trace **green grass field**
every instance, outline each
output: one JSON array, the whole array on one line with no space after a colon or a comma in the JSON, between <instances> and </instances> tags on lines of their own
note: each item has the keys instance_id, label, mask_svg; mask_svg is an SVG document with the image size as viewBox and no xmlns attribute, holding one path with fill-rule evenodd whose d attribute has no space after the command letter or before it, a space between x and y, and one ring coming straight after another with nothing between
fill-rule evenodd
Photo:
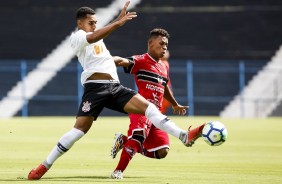
<instances>
[{"instance_id":1,"label":"green grass field","mask_svg":"<svg viewBox=\"0 0 282 184\"><path fill-rule=\"evenodd\" d=\"M159 160L149 159L138 154L134 158L125 172L123 180L112 180L108 178L111 171L115 168L119 157L113 160L110 156L110 149L113 142L114 133L118 131L126 133L129 119L126 117L101 117L93 125L88 134L75 144L70 151L56 161L52 168L44 176L40 181L28 181L26 178L29 171L43 161L62 135L72 127L75 119L72 117L40 117L36 118L15 118L8 120L0 120L0 183L53 183L57 184L72 183L78 184L93 183L140 183L181 184L181 183L198 184L282 184L282 118L260 119L220 119L216 117L171 117L179 126L185 129L191 124L195 125L212 120L218 120L225 124L228 130L229 136L227 140L223 145L216 147L212 147L208 145L200 138L192 148L185 148L180 141L171 136L171 149L168 155L165 159Z\"/></svg>"}]
</instances>

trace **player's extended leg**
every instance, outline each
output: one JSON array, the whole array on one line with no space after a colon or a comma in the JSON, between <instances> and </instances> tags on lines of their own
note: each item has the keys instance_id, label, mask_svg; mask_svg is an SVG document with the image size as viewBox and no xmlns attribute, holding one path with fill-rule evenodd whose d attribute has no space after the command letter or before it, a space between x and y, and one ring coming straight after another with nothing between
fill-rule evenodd
<instances>
[{"instance_id":1,"label":"player's extended leg","mask_svg":"<svg viewBox=\"0 0 282 184\"><path fill-rule=\"evenodd\" d=\"M185 146L191 147L197 138L201 136L201 132L203 128L204 124L197 128L192 130L185 131L180 128L173 122L160 112L156 107L156 106L149 102L143 97L141 95L137 94L138 95L133 96L129 102L125 105L124 110L129 113L142 114L146 116L156 127L168 133L181 140ZM189 132L193 132L192 133L188 136Z\"/></svg>"},{"instance_id":2,"label":"player's extended leg","mask_svg":"<svg viewBox=\"0 0 282 184\"><path fill-rule=\"evenodd\" d=\"M119 162L117 166L113 172L110 177L113 179L123 179L123 172L126 168L128 165L130 161L136 153L140 153L142 150L142 145L144 141L144 135L143 131L135 131L130 139L129 138L125 144L124 144L120 158Z\"/></svg>"},{"instance_id":3,"label":"player's extended leg","mask_svg":"<svg viewBox=\"0 0 282 184\"><path fill-rule=\"evenodd\" d=\"M62 155L68 151L73 145L78 140L87 133L91 126L94 119L93 117L87 116L83 116L85 117L80 116L79 118L78 116L74 126L71 130L63 135L60 139L57 144L50 153L47 157L45 161L42 163L36 168L31 170L28 176L29 181L30 180L37 180L41 178L51 167L54 162Z\"/></svg>"}]
</instances>

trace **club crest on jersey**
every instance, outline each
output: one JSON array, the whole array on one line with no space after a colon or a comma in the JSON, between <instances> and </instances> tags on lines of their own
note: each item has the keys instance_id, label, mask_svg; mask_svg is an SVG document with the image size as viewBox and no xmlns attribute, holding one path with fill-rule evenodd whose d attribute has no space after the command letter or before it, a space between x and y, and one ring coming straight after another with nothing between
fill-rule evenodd
<instances>
[{"instance_id":1,"label":"club crest on jersey","mask_svg":"<svg viewBox=\"0 0 282 184\"><path fill-rule=\"evenodd\" d=\"M162 78L157 78L159 84L162 84L164 81Z\"/></svg>"},{"instance_id":2,"label":"club crest on jersey","mask_svg":"<svg viewBox=\"0 0 282 184\"><path fill-rule=\"evenodd\" d=\"M82 111L85 112L91 111L90 110L91 103L87 101L85 102L83 102Z\"/></svg>"}]
</instances>

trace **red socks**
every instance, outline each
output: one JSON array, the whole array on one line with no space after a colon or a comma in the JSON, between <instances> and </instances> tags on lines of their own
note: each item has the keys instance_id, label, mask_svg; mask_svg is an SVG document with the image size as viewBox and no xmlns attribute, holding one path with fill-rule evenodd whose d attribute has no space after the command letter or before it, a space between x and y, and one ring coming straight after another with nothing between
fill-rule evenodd
<instances>
[{"instance_id":1,"label":"red socks","mask_svg":"<svg viewBox=\"0 0 282 184\"><path fill-rule=\"evenodd\" d=\"M132 158L135 154L137 152L141 153L141 146L139 142L133 139L129 139L124 145L124 147L121 154L119 162L115 170L119 170L124 171L126 168L128 164Z\"/></svg>"}]
</instances>

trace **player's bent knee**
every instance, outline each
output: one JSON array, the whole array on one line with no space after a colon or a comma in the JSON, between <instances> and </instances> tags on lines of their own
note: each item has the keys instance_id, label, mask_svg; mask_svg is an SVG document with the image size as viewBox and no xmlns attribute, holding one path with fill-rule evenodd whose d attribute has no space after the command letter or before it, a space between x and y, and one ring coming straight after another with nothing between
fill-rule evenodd
<instances>
[{"instance_id":1,"label":"player's bent knee","mask_svg":"<svg viewBox=\"0 0 282 184\"><path fill-rule=\"evenodd\" d=\"M78 129L79 130L80 130L86 134L91 127L92 125L92 123L94 119L94 117L86 116L79 116L78 118L77 116L76 122L74 126L74 128Z\"/></svg>"},{"instance_id":2,"label":"player's bent knee","mask_svg":"<svg viewBox=\"0 0 282 184\"><path fill-rule=\"evenodd\" d=\"M141 145L142 145L145 139L143 135L144 134L135 134L137 133L133 134L131 139L132 139L139 142L140 144Z\"/></svg>"},{"instance_id":3,"label":"player's bent knee","mask_svg":"<svg viewBox=\"0 0 282 184\"><path fill-rule=\"evenodd\" d=\"M159 159L165 158L167 155L169 151L169 149L167 148L163 148L159 150L158 149L158 153Z\"/></svg>"}]
</instances>

